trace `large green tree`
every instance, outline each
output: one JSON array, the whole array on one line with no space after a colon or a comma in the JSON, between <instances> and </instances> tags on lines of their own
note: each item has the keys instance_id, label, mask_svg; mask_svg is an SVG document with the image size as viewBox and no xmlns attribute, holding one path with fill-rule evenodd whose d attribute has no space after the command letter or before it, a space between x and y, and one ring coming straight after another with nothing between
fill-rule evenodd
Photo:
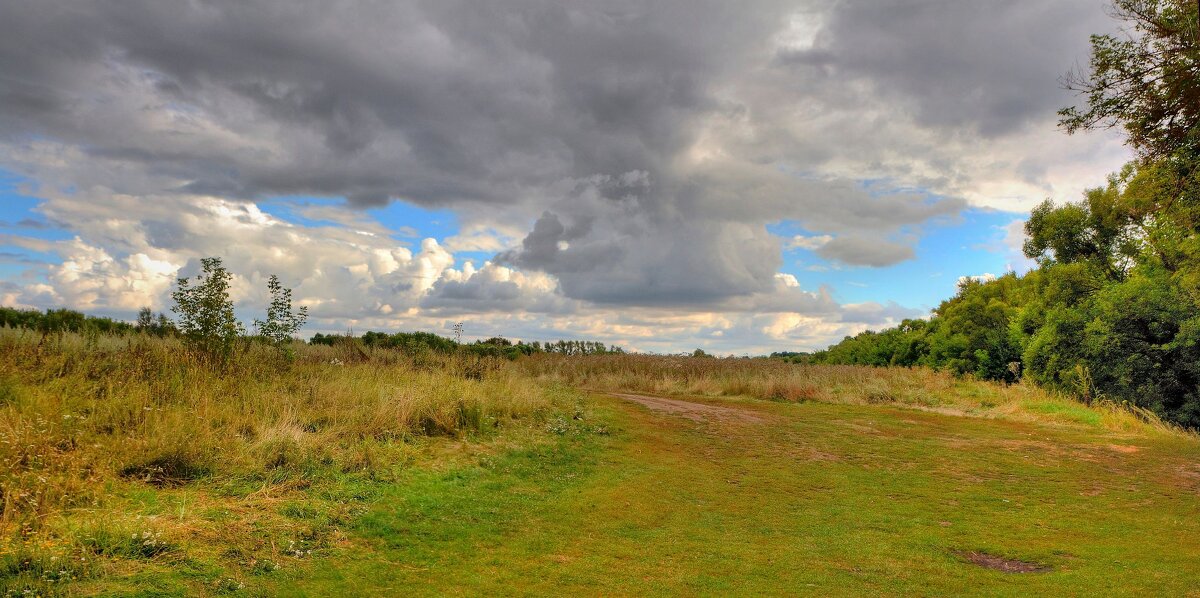
<instances>
[{"instance_id":1,"label":"large green tree","mask_svg":"<svg viewBox=\"0 0 1200 598\"><path fill-rule=\"evenodd\" d=\"M1122 25L1122 34L1093 35L1090 70L1072 73L1065 78L1066 86L1081 93L1086 99L1086 106L1064 108L1060 113L1062 125L1070 132L1103 127L1123 127L1127 133L1128 141L1148 161L1163 159L1182 151L1196 152L1198 142L1197 125L1200 120L1200 23L1197 10L1200 3L1195 0L1113 0L1111 13Z\"/></svg>"}]
</instances>

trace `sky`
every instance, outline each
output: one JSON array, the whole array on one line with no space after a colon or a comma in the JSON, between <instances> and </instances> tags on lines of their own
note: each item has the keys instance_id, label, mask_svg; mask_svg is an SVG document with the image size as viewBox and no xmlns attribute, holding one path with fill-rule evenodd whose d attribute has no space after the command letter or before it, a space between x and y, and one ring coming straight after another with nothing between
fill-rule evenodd
<instances>
[{"instance_id":1,"label":"sky","mask_svg":"<svg viewBox=\"0 0 1200 598\"><path fill-rule=\"evenodd\" d=\"M648 352L704 351L735 355L820 349L849 335L923 316L953 294L960 279L1029 269L1021 250L1024 217L1039 201L1074 201L1131 158L1114 131L1068 136L1056 127L1056 110L1079 101L1059 85L1061 75L1088 63L1088 35L1115 30L1103 0L1034 0L562 1L374 1L12 0L0 4L0 306L64 307L131 320L141 306L169 312L173 281L199 273L199 259L218 255L234 275L232 297L247 323L266 309L266 278L275 273L312 315L304 333L421 330L447 335L461 321L468 339L500 335L523 340L590 339Z\"/></svg>"}]
</instances>

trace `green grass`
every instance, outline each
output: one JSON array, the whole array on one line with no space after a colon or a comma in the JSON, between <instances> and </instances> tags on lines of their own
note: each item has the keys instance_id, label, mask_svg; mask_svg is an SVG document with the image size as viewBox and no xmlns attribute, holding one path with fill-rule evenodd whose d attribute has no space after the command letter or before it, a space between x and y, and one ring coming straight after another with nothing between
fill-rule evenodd
<instances>
[{"instance_id":1,"label":"green grass","mask_svg":"<svg viewBox=\"0 0 1200 598\"><path fill-rule=\"evenodd\" d=\"M1089 409L1084 405L1075 403L1042 401L1030 401L1025 404L1025 408L1036 413L1048 415L1060 421L1073 422L1096 426L1101 424L1101 414Z\"/></svg>"},{"instance_id":2,"label":"green grass","mask_svg":"<svg viewBox=\"0 0 1200 598\"><path fill-rule=\"evenodd\" d=\"M446 467L474 453L502 450L510 443L530 444L530 432L573 403L574 393L564 387L535 382L512 371L489 366L485 376L474 375L480 361L428 355L417 361L394 351L359 351L352 347L299 347L294 363L262 345L243 344L232 367L216 371L187 353L177 340L138 336L114 337L49 334L0 328L0 493L0 595L22 595L151 593L173 595L251 591L257 578L336 551L345 527L406 470L423 465Z\"/></svg>"},{"instance_id":3,"label":"green grass","mask_svg":"<svg viewBox=\"0 0 1200 598\"><path fill-rule=\"evenodd\" d=\"M1183 595L1200 584L1200 504L1196 464L1200 451L1192 439L1169 435L1134 436L1087 427L967 418L877 406L751 404L769 423L695 422L600 397L592 419L614 434L566 434L553 445L524 449L451 471L417 473L388 490L351 529L349 546L299 574L269 582L270 592L291 595L491 595L495 594L754 595ZM1011 574L981 568L961 556L974 551L1046 565L1050 572Z\"/></svg>"}]
</instances>

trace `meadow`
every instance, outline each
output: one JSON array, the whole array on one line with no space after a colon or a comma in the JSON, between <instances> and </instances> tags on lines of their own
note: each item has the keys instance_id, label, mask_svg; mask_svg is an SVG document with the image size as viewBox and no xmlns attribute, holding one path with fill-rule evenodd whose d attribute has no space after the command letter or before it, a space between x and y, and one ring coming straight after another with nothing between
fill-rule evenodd
<instances>
[{"instance_id":1,"label":"meadow","mask_svg":"<svg viewBox=\"0 0 1200 598\"><path fill-rule=\"evenodd\" d=\"M7 595L182 595L609 594L641 595L1082 594L1185 594L1200 584L1200 468L1198 439L1125 405L1086 405L1027 386L979 382L922 369L798 365L776 360L619 355L572 356L537 354L513 360L460 353L406 352L347 343L291 346L290 358L266 345L242 342L228 366L215 369L170 337L35 332L0 328L0 505L0 591Z\"/></svg>"}]
</instances>

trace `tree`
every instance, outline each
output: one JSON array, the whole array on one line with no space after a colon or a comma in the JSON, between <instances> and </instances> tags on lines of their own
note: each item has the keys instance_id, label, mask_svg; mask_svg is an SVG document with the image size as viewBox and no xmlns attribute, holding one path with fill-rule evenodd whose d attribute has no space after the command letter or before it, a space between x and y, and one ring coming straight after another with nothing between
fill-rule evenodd
<instances>
[{"instance_id":1,"label":"tree","mask_svg":"<svg viewBox=\"0 0 1200 598\"><path fill-rule=\"evenodd\" d=\"M174 324L165 314L159 313L156 322L155 326L157 330L157 335L162 336L175 335L177 331Z\"/></svg>"},{"instance_id":2,"label":"tree","mask_svg":"<svg viewBox=\"0 0 1200 598\"><path fill-rule=\"evenodd\" d=\"M146 333L150 332L154 324L154 320L153 313L150 307L143 307L139 310L136 325L136 327L139 332Z\"/></svg>"},{"instance_id":3,"label":"tree","mask_svg":"<svg viewBox=\"0 0 1200 598\"><path fill-rule=\"evenodd\" d=\"M255 319L254 324L259 334L280 348L292 340L294 336L307 321L308 315L307 306L303 306L294 312L292 305L292 290L282 286L277 276L273 274L268 278L268 287L271 297L271 301L267 311L267 319L263 321Z\"/></svg>"},{"instance_id":4,"label":"tree","mask_svg":"<svg viewBox=\"0 0 1200 598\"><path fill-rule=\"evenodd\" d=\"M175 332L173 323L162 313L155 316L149 306L140 308L135 327L138 332L144 334L150 334L161 337L173 334Z\"/></svg>"},{"instance_id":5,"label":"tree","mask_svg":"<svg viewBox=\"0 0 1200 598\"><path fill-rule=\"evenodd\" d=\"M1082 202L1070 202L1057 206L1048 199L1033 209L1025 225L1027 237L1023 247L1024 254L1044 266L1054 263L1086 263L1095 268L1100 275L1112 280L1121 280L1151 239L1146 225L1152 221L1143 206L1137 205L1127 189L1138 180L1139 170L1132 165L1127 165L1120 174L1110 176L1107 186L1088 190Z\"/></svg>"},{"instance_id":6,"label":"tree","mask_svg":"<svg viewBox=\"0 0 1200 598\"><path fill-rule=\"evenodd\" d=\"M244 331L242 324L237 320L229 293L232 276L224 267L220 258L210 257L201 260L202 272L193 279L177 278L177 288L171 294L175 303L171 310L180 316L178 328L189 346L215 362L225 364L230 359L236 340Z\"/></svg>"},{"instance_id":7,"label":"tree","mask_svg":"<svg viewBox=\"0 0 1200 598\"><path fill-rule=\"evenodd\" d=\"M1015 382L1020 376L1020 348L1010 329L1010 322L1014 319L1022 285L1021 280L1011 273L989 282L967 280L960 285L958 295L944 302L935 310L936 318L927 335L928 351L922 358L922 363L935 368L943 368L958 374L972 374L979 378Z\"/></svg>"},{"instance_id":8,"label":"tree","mask_svg":"<svg viewBox=\"0 0 1200 598\"><path fill-rule=\"evenodd\" d=\"M1200 5L1196 0L1113 0L1113 17L1128 25L1123 36L1095 35L1091 37L1092 50L1089 73L1070 73L1064 79L1064 86L1086 97L1086 107L1070 107L1060 110L1060 123L1069 133L1099 128L1123 127L1128 135L1128 142L1148 161L1166 158L1180 151L1196 152L1200 143L1196 128L1200 121L1200 27L1197 10Z\"/></svg>"},{"instance_id":9,"label":"tree","mask_svg":"<svg viewBox=\"0 0 1200 598\"><path fill-rule=\"evenodd\" d=\"M1140 158L1109 179L1107 186L1089 190L1082 201L1057 205L1048 201L1034 208L1026 225L1025 253L1039 265L1024 277L1006 276L992 282L963 284L955 298L943 303L923 331L898 329L862 333L814 355L812 361L877 365L902 362L917 354L919 364L1009 382L1022 375L1039 384L1070 393L1086 401L1101 397L1132 403L1188 427L1200 426L1200 247L1200 0L1113 0L1113 15L1130 26L1124 36L1093 35L1090 73L1067 75L1066 84L1086 96L1086 106L1061 110L1061 124L1070 133L1096 128L1123 127Z\"/></svg>"}]
</instances>

